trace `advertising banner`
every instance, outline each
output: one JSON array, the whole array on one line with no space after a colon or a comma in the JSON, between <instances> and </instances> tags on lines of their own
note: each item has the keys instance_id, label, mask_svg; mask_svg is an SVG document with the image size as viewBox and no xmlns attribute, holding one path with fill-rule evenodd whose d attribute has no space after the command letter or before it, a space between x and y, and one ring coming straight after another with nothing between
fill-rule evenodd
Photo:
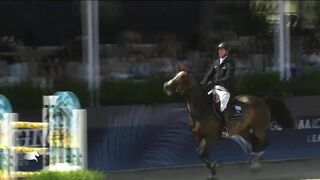
<instances>
[{"instance_id":1,"label":"advertising banner","mask_svg":"<svg viewBox=\"0 0 320 180\"><path fill-rule=\"evenodd\" d=\"M149 106L128 106L108 107L104 108L100 115L102 119L99 127L90 128L88 132L88 162L89 168L107 171L159 167L202 164L197 155L197 142L195 137L191 132L188 124L189 119L187 110L184 104L167 104L169 105ZM293 115L296 127L292 130L282 130L280 126L274 121L270 123L268 135L269 140L269 144L263 156L263 160L278 160L304 158L315 158L320 157L320 114L307 112L306 114L294 112ZM244 145L237 142L231 139L223 139L210 148L210 157L215 160L221 163L228 162L239 162L247 161L249 157L249 152ZM289 105L290 111L294 111L294 105Z\"/></svg>"},{"instance_id":2,"label":"advertising banner","mask_svg":"<svg viewBox=\"0 0 320 180\"><path fill-rule=\"evenodd\" d=\"M186 108L184 104L148 105L99 107L98 109L88 109L88 118L88 168L96 170L109 171L152 168L187 165L195 165L202 164L197 155L197 140L190 130L189 125L189 116ZM320 114L317 110L318 105L313 103L312 108L301 110L299 105L303 104L301 99L291 99L286 101L295 121L295 128L292 130L282 130L280 126L274 121L270 123L268 132L269 144L263 156L263 160L279 160L303 158L320 158ZM234 162L243 162L248 160L249 156L249 152L244 145L229 138L221 140L211 147L210 152L210 157L219 163ZM42 134L41 130L31 129L21 129L16 131L16 144L21 146L36 147L41 147L42 143ZM33 171L42 168L42 156L37 157L37 160L26 160L22 153L19 157L19 170L24 171ZM312 101L306 99L311 105Z\"/></svg>"}]
</instances>

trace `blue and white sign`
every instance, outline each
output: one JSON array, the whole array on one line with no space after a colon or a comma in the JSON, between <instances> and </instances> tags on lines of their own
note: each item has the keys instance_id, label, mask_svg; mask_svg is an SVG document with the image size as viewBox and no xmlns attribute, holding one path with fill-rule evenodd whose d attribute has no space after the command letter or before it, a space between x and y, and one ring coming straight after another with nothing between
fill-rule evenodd
<instances>
[{"instance_id":1,"label":"blue and white sign","mask_svg":"<svg viewBox=\"0 0 320 180\"><path fill-rule=\"evenodd\" d=\"M188 122L189 118L186 108L179 106L168 105L166 106L135 106L124 110L124 107L118 107L118 109L113 107L103 109L108 115L104 121L107 127L101 128L89 129L88 136L89 139L88 144L88 167L91 169L97 169L107 171L156 167L198 164L202 164L198 157L196 150L197 144L195 137L189 129ZM275 121L270 124L270 130L268 133L269 141L269 145L262 157L265 160L273 160L320 157L320 115L305 115L295 119L296 127L292 130L282 130ZM212 147L210 153L211 157L221 163L226 162L232 162L247 161L249 156L243 150L236 142L230 139L225 139L220 141Z\"/></svg>"}]
</instances>

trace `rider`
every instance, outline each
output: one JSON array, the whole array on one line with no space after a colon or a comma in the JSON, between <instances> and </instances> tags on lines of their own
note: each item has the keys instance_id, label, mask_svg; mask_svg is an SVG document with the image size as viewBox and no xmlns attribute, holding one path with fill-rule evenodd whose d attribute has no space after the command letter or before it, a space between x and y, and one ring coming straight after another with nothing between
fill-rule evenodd
<instances>
[{"instance_id":1,"label":"rider","mask_svg":"<svg viewBox=\"0 0 320 180\"><path fill-rule=\"evenodd\" d=\"M220 110L223 114L227 106L229 101L230 97L232 94L234 83L234 76L235 66L233 61L230 56L230 49L227 43L223 42L218 45L217 50L218 48L218 54L219 58L218 59L214 61L209 70L202 81L201 82L202 85L206 85L211 86L209 87L213 89L207 94L213 93L217 94L219 98L220 104ZM226 127L225 126L223 134L224 136L228 136L228 131Z\"/></svg>"}]
</instances>

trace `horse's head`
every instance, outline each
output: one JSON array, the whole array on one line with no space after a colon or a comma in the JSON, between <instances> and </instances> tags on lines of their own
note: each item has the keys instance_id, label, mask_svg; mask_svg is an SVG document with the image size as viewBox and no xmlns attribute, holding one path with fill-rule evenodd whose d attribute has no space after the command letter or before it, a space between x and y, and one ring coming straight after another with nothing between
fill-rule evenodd
<instances>
[{"instance_id":1,"label":"horse's head","mask_svg":"<svg viewBox=\"0 0 320 180\"><path fill-rule=\"evenodd\" d=\"M182 94L182 95L189 91L192 87L194 78L193 79L191 73L189 73L185 71L181 71L175 75L175 77L170 80L166 82L165 82L163 87L166 94L170 96L170 95L174 93L174 92Z\"/></svg>"}]
</instances>

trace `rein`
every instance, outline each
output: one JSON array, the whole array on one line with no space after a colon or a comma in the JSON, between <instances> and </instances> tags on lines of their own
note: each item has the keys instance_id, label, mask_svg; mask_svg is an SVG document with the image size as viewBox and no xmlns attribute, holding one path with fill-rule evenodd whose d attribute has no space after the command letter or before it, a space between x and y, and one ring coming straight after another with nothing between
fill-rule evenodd
<instances>
[{"instance_id":1,"label":"rein","mask_svg":"<svg viewBox=\"0 0 320 180\"><path fill-rule=\"evenodd\" d=\"M186 94L185 92L185 94L190 103L190 100L198 98L200 98L196 96L202 96L202 92L193 92L189 90ZM211 106L213 103L213 111L216 116L218 119L218 120L222 121L222 118L218 113L216 109L214 101L212 104L212 100L209 99L210 103ZM189 115L190 113L191 118L196 118L197 120L198 116L201 117L201 115L193 115L195 114L191 112L191 109ZM200 107L202 111L205 108L206 104L207 103L201 103L201 107ZM202 87L198 88L202 91L203 89ZM205 97L208 98L210 97ZM197 114L199 114L198 112ZM216 96L215 97L216 99Z\"/></svg>"}]
</instances>

